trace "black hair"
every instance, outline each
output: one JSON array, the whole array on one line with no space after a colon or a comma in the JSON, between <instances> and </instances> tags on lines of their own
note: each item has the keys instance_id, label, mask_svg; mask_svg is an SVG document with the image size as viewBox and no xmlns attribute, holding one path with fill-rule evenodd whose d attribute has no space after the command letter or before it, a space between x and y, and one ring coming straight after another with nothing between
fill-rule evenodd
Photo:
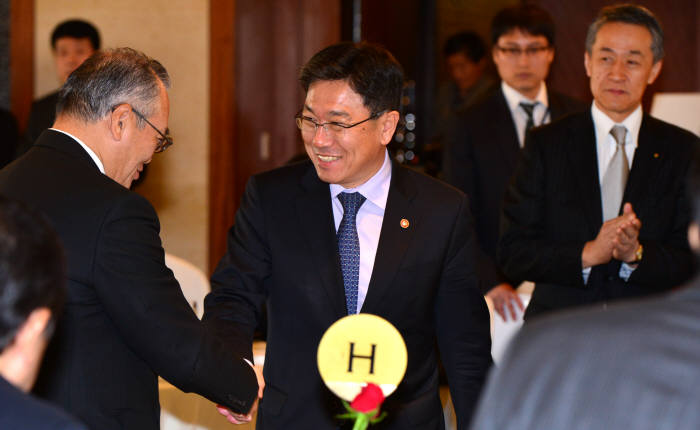
<instances>
[{"instance_id":1,"label":"black hair","mask_svg":"<svg viewBox=\"0 0 700 430\"><path fill-rule=\"evenodd\" d=\"M51 45L53 49L55 49L57 40L64 37L69 37L79 39L87 38L89 39L93 49L96 51L100 49L101 42L99 33L95 26L86 21L78 19L73 19L62 22L56 26L52 33L51 40Z\"/></svg>"},{"instance_id":2,"label":"black hair","mask_svg":"<svg viewBox=\"0 0 700 430\"><path fill-rule=\"evenodd\" d=\"M363 103L373 116L384 111L399 110L400 106L403 83L403 71L401 66L389 51L377 45L365 42L359 43L344 42L327 47L315 54L302 68L299 80L304 90L308 91L310 85L317 81L327 81L342 80L347 81L351 88L363 98Z\"/></svg>"},{"instance_id":3,"label":"black hair","mask_svg":"<svg viewBox=\"0 0 700 430\"><path fill-rule=\"evenodd\" d=\"M56 317L62 308L66 293L65 289L66 271L62 247L56 234L45 218L19 202L0 196L0 352L12 342L18 330L34 310L43 307L48 308L53 315L46 332L48 337L52 333Z\"/></svg>"},{"instance_id":4,"label":"black hair","mask_svg":"<svg viewBox=\"0 0 700 430\"><path fill-rule=\"evenodd\" d=\"M547 40L550 46L554 46L555 38L555 25L553 20L549 13L537 5L527 3L503 9L496 14L492 21L491 28L491 32L492 44L495 46L501 36L517 29L532 36L544 36Z\"/></svg>"},{"instance_id":5,"label":"black hair","mask_svg":"<svg viewBox=\"0 0 700 430\"><path fill-rule=\"evenodd\" d=\"M650 33L652 38L651 48L654 64L664 57L664 34L660 23L652 12L642 6L630 4L621 4L602 8L595 20L589 26L586 38L586 50L590 56L598 32L603 25L609 23L618 22L642 26L646 28Z\"/></svg>"},{"instance_id":6,"label":"black hair","mask_svg":"<svg viewBox=\"0 0 700 430\"><path fill-rule=\"evenodd\" d=\"M464 31L456 34L450 37L444 44L443 53L445 58L459 53L463 54L474 63L478 63L486 55L486 47L484 41L477 33L470 31Z\"/></svg>"}]
</instances>

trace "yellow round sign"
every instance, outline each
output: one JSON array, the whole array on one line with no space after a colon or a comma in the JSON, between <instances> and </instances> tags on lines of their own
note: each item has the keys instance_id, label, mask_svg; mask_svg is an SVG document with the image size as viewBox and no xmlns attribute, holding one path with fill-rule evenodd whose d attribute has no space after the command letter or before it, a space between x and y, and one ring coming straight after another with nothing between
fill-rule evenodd
<instances>
[{"instance_id":1,"label":"yellow round sign","mask_svg":"<svg viewBox=\"0 0 700 430\"><path fill-rule=\"evenodd\" d=\"M339 397L347 401L351 402L368 382L380 386L386 398L396 389L405 374L407 362L407 350L401 334L391 323L376 315L360 313L342 318L329 327L320 341L317 354L317 361L320 374L327 387Z\"/></svg>"}]
</instances>

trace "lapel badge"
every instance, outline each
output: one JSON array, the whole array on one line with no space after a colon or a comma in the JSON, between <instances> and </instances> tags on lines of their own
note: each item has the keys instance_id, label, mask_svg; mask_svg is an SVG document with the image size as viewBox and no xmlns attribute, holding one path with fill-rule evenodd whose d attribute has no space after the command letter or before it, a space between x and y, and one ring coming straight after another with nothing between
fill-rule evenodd
<instances>
[{"instance_id":1,"label":"lapel badge","mask_svg":"<svg viewBox=\"0 0 700 430\"><path fill-rule=\"evenodd\" d=\"M401 218L400 224L401 228L406 229L408 228L410 224L408 220L404 218L402 220Z\"/></svg>"}]
</instances>

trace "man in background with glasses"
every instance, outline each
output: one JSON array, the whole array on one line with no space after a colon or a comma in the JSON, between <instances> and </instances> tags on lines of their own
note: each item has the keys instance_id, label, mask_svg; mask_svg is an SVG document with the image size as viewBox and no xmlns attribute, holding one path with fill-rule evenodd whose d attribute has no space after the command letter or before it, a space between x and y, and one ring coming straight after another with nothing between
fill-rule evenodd
<instances>
[{"instance_id":1,"label":"man in background with glasses","mask_svg":"<svg viewBox=\"0 0 700 430\"><path fill-rule=\"evenodd\" d=\"M530 133L503 205L502 233L498 254L502 269L510 277L527 279L536 283L535 291L525 315L526 319L567 308L595 304L602 307L615 300L648 295L670 289L684 282L692 273L693 261L686 234L690 215L684 180L693 151L697 151L698 139L693 134L643 113L642 100L645 89L657 79L662 67L664 34L656 17L644 7L633 5L616 5L603 8L588 29L584 55L584 63L594 101L585 112L568 116Z\"/></svg>"},{"instance_id":2,"label":"man in background with glasses","mask_svg":"<svg viewBox=\"0 0 700 430\"><path fill-rule=\"evenodd\" d=\"M255 404L258 390L255 371L233 349L206 330L187 303L172 272L165 266L157 215L149 202L128 188L155 154L174 143L168 133L169 101L167 91L170 82L167 71L159 62L128 48L97 52L73 72L60 90L56 119L52 128L45 131L27 153L0 172L0 193L24 201L48 216L66 248L68 272L68 295L64 314L59 321L35 388L36 394L62 406L93 429L159 429L158 374L185 392L196 392L233 410L242 421Z\"/></svg>"},{"instance_id":3,"label":"man in background with glasses","mask_svg":"<svg viewBox=\"0 0 700 430\"><path fill-rule=\"evenodd\" d=\"M488 311L478 288L474 268L474 240L468 202L461 192L392 162L386 149L398 124L403 74L400 66L389 52L375 45L343 43L320 50L302 69L300 81L307 95L296 122L310 160L251 177L233 227L229 231L228 250L212 277L212 291L205 300L204 322L215 327L226 339L235 339L250 359L253 331L258 324L263 303L267 304L268 324L264 395L258 414L258 430L296 428L334 430L339 428L338 414L344 411L341 402L322 383L317 369L316 352L323 333L339 318L360 312L379 315L393 324L405 338L408 352L408 367L402 383L381 408L389 413L381 428L392 429L442 429L444 421L438 390L437 343L447 374L460 428L466 428L491 361Z\"/></svg>"},{"instance_id":4,"label":"man in background with glasses","mask_svg":"<svg viewBox=\"0 0 700 430\"><path fill-rule=\"evenodd\" d=\"M571 112L583 110L585 105L573 99L548 89L545 83L554 54L555 25L549 14L538 6L530 3L502 9L493 19L491 27L492 57L501 79L501 86L485 100L455 118L447 134L447 151L443 162L446 181L464 191L469 196L478 239L478 262L480 285L484 294L490 297L498 314L505 320L516 317L516 312L521 312L524 306L514 289L523 279L513 279L504 274L496 263L496 252L499 235L499 220L503 197L517 161L527 130L549 122Z\"/></svg>"}]
</instances>

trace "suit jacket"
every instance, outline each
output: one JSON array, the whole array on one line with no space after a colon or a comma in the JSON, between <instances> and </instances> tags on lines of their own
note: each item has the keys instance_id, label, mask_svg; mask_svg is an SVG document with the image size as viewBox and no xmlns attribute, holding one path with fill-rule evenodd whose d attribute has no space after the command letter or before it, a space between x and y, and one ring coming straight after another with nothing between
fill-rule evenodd
<instances>
[{"instance_id":1,"label":"suit jacket","mask_svg":"<svg viewBox=\"0 0 700 430\"><path fill-rule=\"evenodd\" d=\"M56 114L56 107L58 100L59 91L58 90L48 94L43 97L32 102L32 103L24 135L24 140L18 149L17 156L18 157L25 153L44 131L52 126L55 120Z\"/></svg>"},{"instance_id":2,"label":"suit jacket","mask_svg":"<svg viewBox=\"0 0 700 430\"><path fill-rule=\"evenodd\" d=\"M501 272L496 263L496 254L499 236L499 221L504 195L520 154L520 146L514 121L501 87L489 96L489 98L458 116L454 117L449 133L448 152L446 159L445 180L465 192L469 197L479 244L478 265L482 291L484 294L500 283L507 282L517 286L523 279L510 278ZM548 91L549 115L553 121L567 114L585 110L585 105L581 102L553 91Z\"/></svg>"},{"instance_id":3,"label":"suit jacket","mask_svg":"<svg viewBox=\"0 0 700 430\"><path fill-rule=\"evenodd\" d=\"M189 307L171 271L165 266L157 215L146 199L128 190L101 173L87 153L71 138L64 134L49 130L44 133L28 153L0 171L0 193L27 203L45 214L53 224L67 252L68 294L66 306L49 347L35 389L36 394L60 405L83 421L92 429L159 429L158 374L184 391L193 391L239 411L247 411L256 396L257 386L252 369L215 335L208 333Z\"/></svg>"},{"instance_id":4,"label":"suit jacket","mask_svg":"<svg viewBox=\"0 0 700 430\"><path fill-rule=\"evenodd\" d=\"M319 179L311 162L307 161L251 177L228 239L228 253L221 261L212 278L213 290L205 301L204 321L216 326L225 337L236 339L249 356L253 330L259 320L262 303L267 301L268 321L267 348L264 369L266 384L258 415L258 429L290 428L338 429L338 421L333 417L343 411L340 403L324 385L317 370L316 353L320 339L330 325L347 314L329 187ZM491 360L488 311L476 285L473 258L473 237L467 200L462 193L435 180L394 164L385 213L372 276L361 312L379 315L394 325L404 337L408 352L408 367L403 381L383 407L390 416L376 428L399 429L441 429L444 423L438 390L436 339L444 363L461 428L467 424ZM401 228L400 221L405 218L410 222L409 228Z\"/></svg>"},{"instance_id":5,"label":"suit jacket","mask_svg":"<svg viewBox=\"0 0 700 430\"><path fill-rule=\"evenodd\" d=\"M0 429L46 430L86 430L85 426L76 421L63 411L48 403L23 392L0 376Z\"/></svg>"},{"instance_id":6,"label":"suit jacket","mask_svg":"<svg viewBox=\"0 0 700 430\"><path fill-rule=\"evenodd\" d=\"M690 287L660 298L639 300L602 309L587 309L544 318L525 325L512 344L503 362L490 377L472 426L473 430L613 429L656 430L660 429L691 430L700 428L700 369L697 365L700 361L700 280L696 279Z\"/></svg>"},{"instance_id":7,"label":"suit jacket","mask_svg":"<svg viewBox=\"0 0 700 430\"><path fill-rule=\"evenodd\" d=\"M691 273L693 260L687 241L687 230L690 213L685 187L685 178L692 152L698 147L698 139L693 134L644 114L639 134L638 144L622 201L630 202L642 224L638 239L644 248L643 259L627 282L619 277L620 261L616 260L592 268L587 284L583 284L581 254L585 243L595 238L602 224L602 206L597 161L596 139L592 117L589 112L568 117L529 133L523 154L504 202L503 229L499 250L499 261L508 277L535 281L536 287L525 317L550 310L596 302L602 302L625 297L640 296L669 289L686 281Z\"/></svg>"},{"instance_id":8,"label":"suit jacket","mask_svg":"<svg viewBox=\"0 0 700 430\"><path fill-rule=\"evenodd\" d=\"M0 144L0 168L3 167L14 159L16 149L19 142L18 126L13 114L5 109L0 108L0 136L2 136L2 140Z\"/></svg>"}]
</instances>

